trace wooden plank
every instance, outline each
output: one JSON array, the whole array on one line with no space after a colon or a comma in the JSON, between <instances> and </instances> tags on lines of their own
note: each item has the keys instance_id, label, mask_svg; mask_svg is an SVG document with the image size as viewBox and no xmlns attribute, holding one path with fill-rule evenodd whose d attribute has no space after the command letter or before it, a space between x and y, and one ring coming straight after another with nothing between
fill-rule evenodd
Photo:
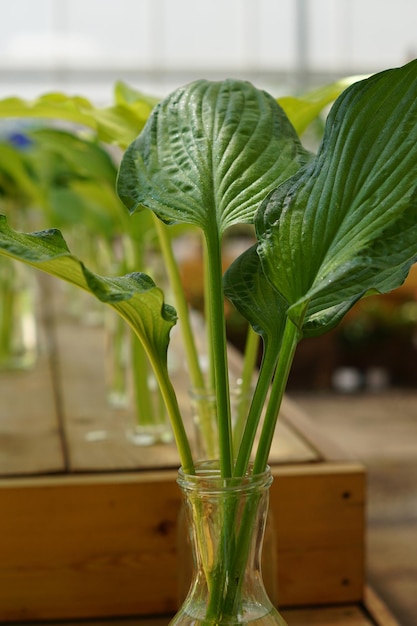
<instances>
[{"instance_id":1,"label":"wooden plank","mask_svg":"<svg viewBox=\"0 0 417 626\"><path fill-rule=\"evenodd\" d=\"M59 433L49 366L46 355L42 355L38 360L35 369L28 371L0 372L0 475L37 474L64 471L65 466Z\"/></svg>"},{"instance_id":2,"label":"wooden plank","mask_svg":"<svg viewBox=\"0 0 417 626\"><path fill-rule=\"evenodd\" d=\"M339 462L353 461L357 460L340 446L321 429L317 427L312 418L294 402L287 396L285 395L282 406L282 416L284 421L294 432L298 437L306 442L316 453L323 460Z\"/></svg>"},{"instance_id":3,"label":"wooden plank","mask_svg":"<svg viewBox=\"0 0 417 626\"><path fill-rule=\"evenodd\" d=\"M358 600L362 597L365 577L364 570L365 553L364 549L365 521L364 509L365 501L365 474L362 466L330 464L325 463L306 466L273 467L274 482L271 487L270 507L275 520L278 546L278 591L281 604L293 606L334 602L346 602Z\"/></svg>"},{"instance_id":4,"label":"wooden plank","mask_svg":"<svg viewBox=\"0 0 417 626\"><path fill-rule=\"evenodd\" d=\"M399 622L395 618L381 598L377 595L373 589L367 586L365 590L364 602L367 609L374 619L376 624L379 626L400 626Z\"/></svg>"},{"instance_id":5,"label":"wooden plank","mask_svg":"<svg viewBox=\"0 0 417 626\"><path fill-rule=\"evenodd\" d=\"M370 616L365 613L359 606L353 605L348 605L340 607L325 607L318 609L296 609L289 611L283 611L283 617L286 619L288 626L368 626L375 626L375 623Z\"/></svg>"},{"instance_id":6,"label":"wooden plank","mask_svg":"<svg viewBox=\"0 0 417 626\"><path fill-rule=\"evenodd\" d=\"M73 319L67 316L62 316L56 328L61 405L68 445L70 469L75 472L94 471L116 471L140 468L147 469L163 466L170 468L178 467L179 460L175 445L161 445L145 447L132 444L126 437L126 429L130 420L129 409L113 409L107 401L105 335L102 326L91 327L75 323Z\"/></svg>"},{"instance_id":7,"label":"wooden plank","mask_svg":"<svg viewBox=\"0 0 417 626\"><path fill-rule=\"evenodd\" d=\"M168 613L176 609L178 566L176 548L176 526L180 503L175 471L129 473L0 480L0 510L9 513L0 517L0 620L87 618ZM275 480L271 488L271 506L276 532L279 596L282 605L358 601L362 598L364 550L364 473L359 465L352 471L352 466L314 463L308 465L276 466L273 470Z\"/></svg>"},{"instance_id":8,"label":"wooden plank","mask_svg":"<svg viewBox=\"0 0 417 626\"><path fill-rule=\"evenodd\" d=\"M125 433L126 426L131 418L128 409L113 409L107 402L105 362L106 358L105 337L102 327L90 327L77 324L69 316L61 315L56 330L59 370L59 379L61 386L62 409L69 451L70 467L72 471L104 471L165 468L178 468L179 458L174 444L160 445L150 447L136 446L127 440ZM270 463L295 463L315 461L319 459L317 452L285 423L281 422L278 426L270 458ZM178 393L178 399L192 439L192 430L188 394L189 382L184 368L179 367L173 376L174 385ZM181 357L178 363L184 363Z\"/></svg>"}]
</instances>

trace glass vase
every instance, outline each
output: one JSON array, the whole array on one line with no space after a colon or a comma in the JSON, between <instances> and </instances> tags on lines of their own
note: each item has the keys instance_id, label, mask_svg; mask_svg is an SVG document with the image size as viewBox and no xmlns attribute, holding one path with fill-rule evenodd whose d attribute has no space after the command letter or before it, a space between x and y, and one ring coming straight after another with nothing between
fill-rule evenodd
<instances>
[{"instance_id":1,"label":"glass vase","mask_svg":"<svg viewBox=\"0 0 417 626\"><path fill-rule=\"evenodd\" d=\"M272 481L269 467L263 474L253 475L250 470L244 478L222 479L217 461L198 462L195 475L187 475L180 469L178 482L183 492L188 531L193 553L193 576L188 594L176 616L170 621L170 626L286 626L285 622L271 602L264 586L261 565L261 555L268 505L269 487Z\"/></svg>"},{"instance_id":2,"label":"glass vase","mask_svg":"<svg viewBox=\"0 0 417 626\"><path fill-rule=\"evenodd\" d=\"M165 444L173 442L173 434L166 408L155 377L142 345L123 319L116 315L114 311L107 311L106 336L106 359L108 402L113 409L122 411L126 421L125 433L129 442L137 446L149 446L157 444Z\"/></svg>"},{"instance_id":3,"label":"glass vase","mask_svg":"<svg viewBox=\"0 0 417 626\"><path fill-rule=\"evenodd\" d=\"M38 354L38 341L35 311L35 299L34 278L25 266L7 258L0 258L0 369L30 369L35 365Z\"/></svg>"},{"instance_id":4,"label":"glass vase","mask_svg":"<svg viewBox=\"0 0 417 626\"><path fill-rule=\"evenodd\" d=\"M192 388L190 391L190 403L193 423L194 425L194 435L193 450L197 459L212 460L218 459L220 454L217 412L217 399L215 390L210 388ZM237 453L242 434L242 427L246 418L252 397L252 386L247 390L243 389L242 385L238 382L230 386L230 398L231 420L232 424L234 445L236 446L234 452Z\"/></svg>"}]
</instances>

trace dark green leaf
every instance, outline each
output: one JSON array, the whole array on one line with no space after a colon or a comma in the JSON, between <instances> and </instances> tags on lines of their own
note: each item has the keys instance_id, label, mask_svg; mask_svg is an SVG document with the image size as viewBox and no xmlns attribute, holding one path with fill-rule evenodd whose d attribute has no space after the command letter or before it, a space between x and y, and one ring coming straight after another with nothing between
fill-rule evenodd
<instances>
[{"instance_id":1,"label":"dark green leaf","mask_svg":"<svg viewBox=\"0 0 417 626\"><path fill-rule=\"evenodd\" d=\"M286 303L265 277L254 245L242 254L233 262L224 275L224 293L237 309L249 322L255 331L266 340L274 341L277 352L279 349L280 339L284 328Z\"/></svg>"},{"instance_id":2,"label":"dark green leaf","mask_svg":"<svg viewBox=\"0 0 417 626\"><path fill-rule=\"evenodd\" d=\"M36 149L37 158L42 158L43 154L53 155L56 159L57 155L67 164L69 173L72 177L76 176L91 180L106 181L114 186L117 172L116 167L106 150L93 139L80 137L76 134L52 128L41 128L29 132L29 136L34 143L31 150Z\"/></svg>"},{"instance_id":3,"label":"dark green leaf","mask_svg":"<svg viewBox=\"0 0 417 626\"><path fill-rule=\"evenodd\" d=\"M337 100L328 118L323 143L316 159L275 190L262 205L255 221L260 242L258 249L266 275L287 302L290 316L297 325L303 324L305 334L318 334L335 325L349 308L361 297L369 292L387 292L399 286L404 280L412 264L417 258L417 200L415 190L417 183L417 60L401 68L383 72L351 86Z\"/></svg>"},{"instance_id":4,"label":"dark green leaf","mask_svg":"<svg viewBox=\"0 0 417 626\"><path fill-rule=\"evenodd\" d=\"M119 174L118 191L121 198L132 212L141 205L149 207L166 223L187 222L201 227L205 232L214 230L221 235L227 227L240 222L252 222L254 211L267 192L294 173L308 158L285 114L272 97L245 82L230 79L219 83L199 80L175 92L157 105L140 136L130 145L123 158Z\"/></svg>"}]
</instances>

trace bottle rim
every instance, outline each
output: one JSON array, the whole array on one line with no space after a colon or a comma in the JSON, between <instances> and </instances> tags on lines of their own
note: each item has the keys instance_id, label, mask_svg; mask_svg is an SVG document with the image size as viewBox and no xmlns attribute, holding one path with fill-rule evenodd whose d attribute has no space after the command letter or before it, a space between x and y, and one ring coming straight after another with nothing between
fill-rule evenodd
<instances>
[{"instance_id":1,"label":"bottle rim","mask_svg":"<svg viewBox=\"0 0 417 626\"><path fill-rule=\"evenodd\" d=\"M206 493L211 493L249 491L265 488L269 488L273 480L270 467L268 465L262 473L253 474L253 464L250 463L247 473L242 477L234 477L222 478L220 470L220 464L218 460L207 460L197 462L195 466L195 474L184 473L183 467L179 468L177 482L183 491L188 492L193 492L200 491Z\"/></svg>"}]
</instances>

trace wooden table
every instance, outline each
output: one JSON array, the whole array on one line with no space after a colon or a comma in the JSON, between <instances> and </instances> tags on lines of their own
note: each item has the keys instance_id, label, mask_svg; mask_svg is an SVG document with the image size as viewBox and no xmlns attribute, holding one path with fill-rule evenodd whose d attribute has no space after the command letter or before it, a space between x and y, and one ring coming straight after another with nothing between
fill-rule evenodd
<instances>
[{"instance_id":1,"label":"wooden table","mask_svg":"<svg viewBox=\"0 0 417 626\"><path fill-rule=\"evenodd\" d=\"M0 390L0 520L0 621L95 619L174 612L176 608L176 523L180 499L175 480L179 460L174 444L145 448L132 445L124 435L128 411L110 408L106 400L105 373L105 336L102 326L89 326L69 315L61 299L53 299L41 311L41 352L35 370L0 374ZM287 612L289 624L341 624L361 626L373 624L364 614L365 471L359 464L342 459L331 442L316 441L311 422L286 399L269 460L275 477L271 490L271 508L275 520L279 566L279 591L282 605L301 607ZM175 374L180 403L185 411L188 407L187 382L180 367ZM169 623L166 617L144 617L133 622L157 626ZM43 299L51 299L51 279L41 280ZM337 603L338 607L301 608Z\"/></svg>"}]
</instances>

